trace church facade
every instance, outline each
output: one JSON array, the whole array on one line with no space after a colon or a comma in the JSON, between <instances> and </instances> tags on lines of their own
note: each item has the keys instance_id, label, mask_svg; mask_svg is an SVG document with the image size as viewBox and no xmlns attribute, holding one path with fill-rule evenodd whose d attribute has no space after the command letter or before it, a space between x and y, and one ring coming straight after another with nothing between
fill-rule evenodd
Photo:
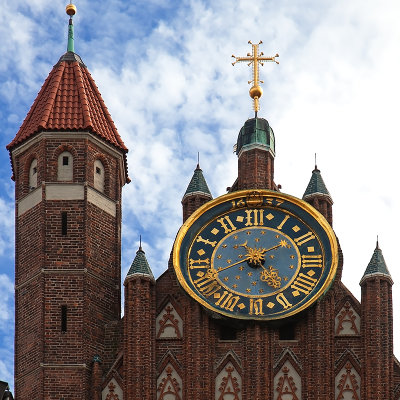
<instances>
[{"instance_id":1,"label":"church facade","mask_svg":"<svg viewBox=\"0 0 400 400\"><path fill-rule=\"evenodd\" d=\"M15 399L178 400L287 400L313 399L400 400L400 365L393 353L393 331L392 280L378 243L361 280L361 302L354 297L341 281L343 259L339 243L332 229L333 201L316 166L302 200L283 194L274 181L275 136L267 120L257 117L247 120L239 132L236 149L239 175L226 194L214 200L198 164L182 200L183 223L164 273L156 279L140 246L124 281L124 312L121 318L121 195L123 186L129 181L126 157L127 150L86 66L74 50L72 17L76 10L70 4L66 9L70 17L68 50L53 67L15 138L8 146L15 184L16 213L15 340Z\"/></svg>"}]
</instances>

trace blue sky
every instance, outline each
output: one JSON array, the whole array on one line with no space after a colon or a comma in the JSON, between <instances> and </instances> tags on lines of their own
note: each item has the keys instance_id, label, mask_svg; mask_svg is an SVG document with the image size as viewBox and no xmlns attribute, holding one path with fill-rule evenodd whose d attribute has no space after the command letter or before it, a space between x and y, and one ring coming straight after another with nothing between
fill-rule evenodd
<instances>
[{"instance_id":1,"label":"blue sky","mask_svg":"<svg viewBox=\"0 0 400 400\"><path fill-rule=\"evenodd\" d=\"M175 235L181 223L181 200L194 170L199 152L201 166L214 198L220 195L234 182L238 162L232 151L240 127L253 113L248 91L249 70L244 63L231 67L231 54L244 55L250 51L247 41L263 40L262 51L267 55L280 54L280 65L269 63L262 68L261 77L265 82L259 115L268 119L276 135L275 181L282 185L283 192L301 197L311 176L315 153L326 184L334 200L334 228L344 252L343 280L356 297L360 298L359 281L373 253L377 236L393 280L395 354L400 357L400 270L398 258L400 207L398 177L398 119L400 100L400 26L398 19L400 4L397 0L376 1L372 0L293 0L271 1L226 0L212 1L190 0L173 1L151 0L130 2L119 0L100 1L76 0L78 12L75 18L75 51L81 56L95 80L123 139L129 148L128 163L132 182L123 189L123 244L122 273L124 277L137 249L140 234L150 264L156 277L165 270ZM1 128L0 183L0 379L12 381L13 343L14 199L9 156L4 146L14 137L50 70L66 50L68 21L63 0L1 1L0 34L3 39L0 49L0 124Z\"/></svg>"}]
</instances>

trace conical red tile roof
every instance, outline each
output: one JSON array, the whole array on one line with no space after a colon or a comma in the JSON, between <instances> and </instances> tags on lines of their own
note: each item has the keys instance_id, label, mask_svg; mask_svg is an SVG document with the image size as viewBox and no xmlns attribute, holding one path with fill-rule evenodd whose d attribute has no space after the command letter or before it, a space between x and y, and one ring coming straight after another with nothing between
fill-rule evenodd
<instances>
[{"instance_id":1,"label":"conical red tile roof","mask_svg":"<svg viewBox=\"0 0 400 400\"><path fill-rule=\"evenodd\" d=\"M92 77L78 55L71 52L65 54L53 68L42 87L23 123L14 139L6 148L10 150L39 132L46 131L88 131L95 134L101 138L124 152L128 152L118 132L96 85Z\"/></svg>"}]
</instances>

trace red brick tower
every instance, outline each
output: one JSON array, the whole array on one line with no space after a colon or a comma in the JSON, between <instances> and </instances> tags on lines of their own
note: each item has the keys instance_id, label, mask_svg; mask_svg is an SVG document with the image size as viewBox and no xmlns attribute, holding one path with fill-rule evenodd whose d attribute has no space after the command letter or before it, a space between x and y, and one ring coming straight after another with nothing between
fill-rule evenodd
<instances>
[{"instance_id":1,"label":"red brick tower","mask_svg":"<svg viewBox=\"0 0 400 400\"><path fill-rule=\"evenodd\" d=\"M274 180L275 137L274 133L267 120L255 117L246 121L239 133L236 148L236 153L238 156L238 178L231 190L254 189L266 189L277 190Z\"/></svg>"},{"instance_id":2,"label":"red brick tower","mask_svg":"<svg viewBox=\"0 0 400 400\"><path fill-rule=\"evenodd\" d=\"M361 288L361 332L363 340L363 356L362 356L364 368L362 377L365 383L362 388L361 394L362 398L382 400L393 398L393 370L394 366L393 345L393 320L392 297L392 288L393 282L385 262L382 252L377 243L376 248L363 276L360 282Z\"/></svg>"},{"instance_id":3,"label":"red brick tower","mask_svg":"<svg viewBox=\"0 0 400 400\"><path fill-rule=\"evenodd\" d=\"M155 329L154 325L155 317L155 280L152 273L144 252L140 246L129 270L124 283L125 288L124 317L124 358L123 362L124 380L124 399L130 399L153 400L155 396Z\"/></svg>"},{"instance_id":4,"label":"red brick tower","mask_svg":"<svg viewBox=\"0 0 400 400\"><path fill-rule=\"evenodd\" d=\"M106 323L120 319L120 258L121 188L128 180L125 154L127 150L118 133L96 86L81 58L74 51L72 18L76 8L70 4L66 10L70 16L68 50L52 69L15 138L7 147L10 152L15 183L16 213L16 248L15 299L16 303L15 354L15 391L17 399L90 399L91 382L100 372L91 373L93 356L104 356L104 331ZM96 361L96 370L101 365Z\"/></svg>"}]
</instances>

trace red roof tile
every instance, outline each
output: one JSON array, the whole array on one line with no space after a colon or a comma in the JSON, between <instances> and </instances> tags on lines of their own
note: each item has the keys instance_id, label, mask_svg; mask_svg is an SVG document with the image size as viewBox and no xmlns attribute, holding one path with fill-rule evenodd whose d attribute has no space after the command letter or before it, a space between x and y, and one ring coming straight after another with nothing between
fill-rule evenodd
<instances>
[{"instance_id":1,"label":"red roof tile","mask_svg":"<svg viewBox=\"0 0 400 400\"><path fill-rule=\"evenodd\" d=\"M98 89L86 66L81 62L80 57L73 53L66 53L53 68L42 87L23 123L14 139L6 148L10 150L40 132L45 131L88 131L98 136L112 145L126 153L128 150L121 139Z\"/></svg>"}]
</instances>

